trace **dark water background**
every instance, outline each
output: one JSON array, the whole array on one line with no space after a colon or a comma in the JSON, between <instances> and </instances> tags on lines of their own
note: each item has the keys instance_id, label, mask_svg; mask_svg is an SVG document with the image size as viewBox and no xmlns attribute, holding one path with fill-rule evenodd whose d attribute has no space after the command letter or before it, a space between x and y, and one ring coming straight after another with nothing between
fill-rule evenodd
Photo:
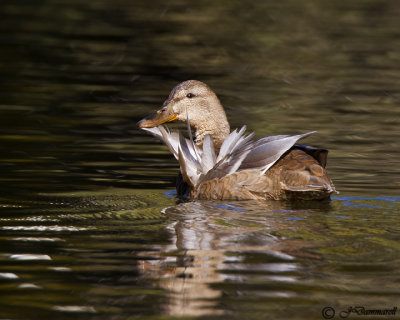
<instances>
[{"instance_id":1,"label":"dark water background","mask_svg":"<svg viewBox=\"0 0 400 320\"><path fill-rule=\"evenodd\" d=\"M379 0L319 1L155 1L1 0L0 8L0 319L172 319L176 317L218 319L322 319L321 309L332 306L338 319L340 311L356 306L374 309L400 307L400 149L400 2ZM294 134L318 130L303 143L330 149L328 170L340 194L327 203L188 202L177 205L173 193L177 163L159 142L135 127L136 121L160 106L173 86L186 79L198 79L207 83L218 93L233 128L246 124L260 136L278 134Z\"/></svg>"}]
</instances>

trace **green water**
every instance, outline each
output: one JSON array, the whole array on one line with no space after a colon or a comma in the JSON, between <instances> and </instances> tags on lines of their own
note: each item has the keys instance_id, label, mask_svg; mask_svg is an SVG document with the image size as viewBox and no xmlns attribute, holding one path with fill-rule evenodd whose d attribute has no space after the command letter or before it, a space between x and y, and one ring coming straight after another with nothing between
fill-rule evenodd
<instances>
[{"instance_id":1,"label":"green water","mask_svg":"<svg viewBox=\"0 0 400 320\"><path fill-rule=\"evenodd\" d=\"M329 1L126 1L5 0L0 5L0 319L172 319L180 317L214 319L323 319L322 310L326 307L334 307L336 319L350 307L362 306L366 309L400 309L399 273L400 247L400 72L400 3L396 1L371 0ZM233 128L245 125L259 137L278 134L296 134L318 130L303 143L329 149L328 171L340 193L327 202L292 203L276 202L190 202L178 204L173 191L178 165L164 146L134 125L137 121L159 107L177 82L196 78L210 85L221 99ZM349 318L375 318L351 312ZM400 312L385 318L399 318Z\"/></svg>"}]
</instances>

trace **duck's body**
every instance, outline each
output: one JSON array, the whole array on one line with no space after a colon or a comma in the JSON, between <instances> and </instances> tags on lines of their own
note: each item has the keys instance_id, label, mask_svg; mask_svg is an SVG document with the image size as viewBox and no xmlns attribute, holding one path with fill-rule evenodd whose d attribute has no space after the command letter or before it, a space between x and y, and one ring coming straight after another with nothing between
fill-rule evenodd
<instances>
[{"instance_id":1,"label":"duck's body","mask_svg":"<svg viewBox=\"0 0 400 320\"><path fill-rule=\"evenodd\" d=\"M240 170L230 175L206 181L196 188L190 191L190 198L199 199L248 200L246 199L269 200L318 200L327 198L334 190L331 182L325 171L315 158L300 149L293 148L288 152L276 163L261 176L258 169L250 169Z\"/></svg>"},{"instance_id":2,"label":"duck's body","mask_svg":"<svg viewBox=\"0 0 400 320\"><path fill-rule=\"evenodd\" d=\"M140 121L138 126L149 131L163 141L178 160L181 168L181 177L178 181L177 189L180 194L186 193L192 199L244 200L248 199L267 200L272 199L276 200L293 199L311 200L328 198L335 189L325 170L327 151L320 149L295 145L296 141L310 133L296 136L276 136L263 138L256 141L251 140L252 135L244 136L245 126L239 131L229 132L229 124L224 111L216 95L208 86L201 82L193 80L188 80L175 87L161 109ZM175 120L187 121L189 125L195 128L195 143L191 140L186 139L178 132L170 132L159 125L165 122Z\"/></svg>"}]
</instances>

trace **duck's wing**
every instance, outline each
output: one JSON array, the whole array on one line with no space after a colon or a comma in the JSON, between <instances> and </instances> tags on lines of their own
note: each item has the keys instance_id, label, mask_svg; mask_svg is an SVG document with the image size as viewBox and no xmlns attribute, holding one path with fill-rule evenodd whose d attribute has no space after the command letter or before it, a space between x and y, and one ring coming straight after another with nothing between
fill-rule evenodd
<instances>
[{"instance_id":1,"label":"duck's wing","mask_svg":"<svg viewBox=\"0 0 400 320\"><path fill-rule=\"evenodd\" d=\"M309 132L304 134L291 136L287 135L272 136L260 139L254 143L252 150L248 153L245 159L243 160L239 169L249 169L260 168L261 172L264 173L286 152L292 147L293 147L298 140L315 132Z\"/></svg>"},{"instance_id":2,"label":"duck's wing","mask_svg":"<svg viewBox=\"0 0 400 320\"><path fill-rule=\"evenodd\" d=\"M236 172L247 155L251 150L254 143L251 139L254 134L252 133L246 136L244 133L247 126L243 126L239 131L235 130L224 140L217 158L214 160L213 165L209 170L204 171L202 176L200 177L199 182L203 182L210 179L219 178L230 174ZM207 144L203 143L203 153L212 152L206 149L210 149ZM211 140L211 137L207 136L204 141Z\"/></svg>"},{"instance_id":3,"label":"duck's wing","mask_svg":"<svg viewBox=\"0 0 400 320\"><path fill-rule=\"evenodd\" d=\"M263 138L256 141L251 140L254 134L245 135L246 126L243 126L239 131L235 130L225 139L217 157L215 151L211 137L208 135L204 138L202 151L195 145L192 140L187 139L179 132L171 132L163 126L151 128L146 128L142 129L151 133L164 142L175 157L179 161L182 174L184 180L194 187L205 181L226 176L243 169L259 169L262 176L275 162L299 140L313 132L299 135L291 136L282 135Z\"/></svg>"},{"instance_id":4,"label":"duck's wing","mask_svg":"<svg viewBox=\"0 0 400 320\"><path fill-rule=\"evenodd\" d=\"M183 177L184 181L189 182L193 186L197 186L198 180L201 175L202 169L202 165L200 159L197 158L197 154L192 154L189 147L188 141L180 133L179 138L178 155L178 159Z\"/></svg>"},{"instance_id":5,"label":"duck's wing","mask_svg":"<svg viewBox=\"0 0 400 320\"><path fill-rule=\"evenodd\" d=\"M179 132L172 132L163 126L150 128L144 128L142 129L149 132L165 143L166 146L179 162L182 175L185 181L189 183L191 186L195 186L204 181L215 178L220 178L236 171L240 166L243 160L252 149L254 141L251 141L253 134L247 135L244 134L246 127L242 127L240 131L234 130L223 143L217 158L211 137L208 135L204 137L202 150L195 145L192 139L187 139Z\"/></svg>"},{"instance_id":6,"label":"duck's wing","mask_svg":"<svg viewBox=\"0 0 400 320\"><path fill-rule=\"evenodd\" d=\"M142 130L149 132L160 140L165 144L177 160L178 158L179 136L179 132L171 132L166 128L162 126L156 126L158 127L146 128L142 128Z\"/></svg>"},{"instance_id":7,"label":"duck's wing","mask_svg":"<svg viewBox=\"0 0 400 320\"><path fill-rule=\"evenodd\" d=\"M214 167L199 179L200 182L216 178L221 178L242 169L259 169L262 176L274 163L281 158L283 154L289 150L298 140L314 132L311 132L295 136L284 135L272 136L263 138L256 141L252 141L253 133L247 136L243 135L246 128L244 125L240 131L234 130L223 143Z\"/></svg>"},{"instance_id":8,"label":"duck's wing","mask_svg":"<svg viewBox=\"0 0 400 320\"><path fill-rule=\"evenodd\" d=\"M193 142L192 139L187 139L178 131L171 132L165 126L157 126L159 127L147 128L143 128L142 130L148 131L163 142L174 156L179 162L181 171L184 181L188 182L192 186L196 186L201 175L210 169L206 169L214 166L209 162L213 160L213 154L207 149L207 153L202 152ZM215 158L214 148L211 141L209 148L211 148Z\"/></svg>"},{"instance_id":9,"label":"duck's wing","mask_svg":"<svg viewBox=\"0 0 400 320\"><path fill-rule=\"evenodd\" d=\"M216 162L216 156L214 147L213 142L210 136L211 135L206 135L203 141L203 151L201 159L203 174L205 174L213 168Z\"/></svg>"},{"instance_id":10,"label":"duck's wing","mask_svg":"<svg viewBox=\"0 0 400 320\"><path fill-rule=\"evenodd\" d=\"M160 125L160 126L149 128L142 128L142 130L149 132L162 141L168 148L177 160L179 160L179 149L181 132L177 131L171 131L166 127ZM187 139L183 138L186 142L186 147L187 145L188 150L192 157L198 158L199 153L201 156L201 150L194 145Z\"/></svg>"}]
</instances>

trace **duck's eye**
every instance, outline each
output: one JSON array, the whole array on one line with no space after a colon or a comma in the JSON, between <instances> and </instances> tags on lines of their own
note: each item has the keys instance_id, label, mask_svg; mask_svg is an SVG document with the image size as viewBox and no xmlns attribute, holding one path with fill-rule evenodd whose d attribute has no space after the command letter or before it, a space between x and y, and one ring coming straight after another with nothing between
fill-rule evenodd
<instances>
[{"instance_id":1,"label":"duck's eye","mask_svg":"<svg viewBox=\"0 0 400 320\"><path fill-rule=\"evenodd\" d=\"M185 96L188 98L193 98L195 95L191 93L189 93Z\"/></svg>"}]
</instances>

